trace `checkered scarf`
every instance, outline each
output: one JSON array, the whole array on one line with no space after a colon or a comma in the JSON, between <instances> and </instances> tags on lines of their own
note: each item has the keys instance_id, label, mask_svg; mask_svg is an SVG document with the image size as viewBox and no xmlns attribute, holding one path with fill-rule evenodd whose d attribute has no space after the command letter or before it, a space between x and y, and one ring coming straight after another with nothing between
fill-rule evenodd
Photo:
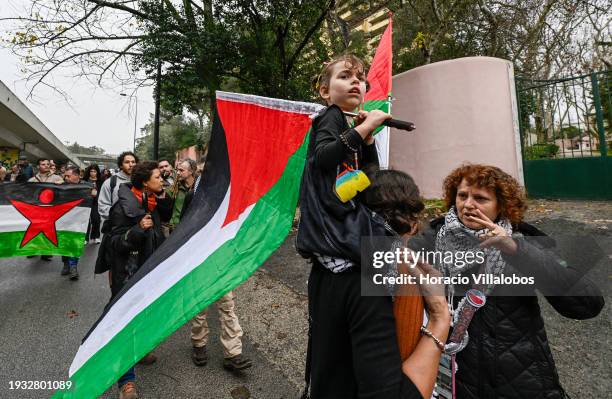
<instances>
[{"instance_id":1,"label":"checkered scarf","mask_svg":"<svg viewBox=\"0 0 612 399\"><path fill-rule=\"evenodd\" d=\"M437 234L435 244L435 249L442 252L449 251L453 252L458 251L483 251L485 255L484 273L499 276L505 268L506 264L499 250L495 248L489 248L481 249L479 246L480 242L479 237L489 232L489 229L474 230L467 227L460 221L457 215L455 207L453 205L446 215L444 224ZM466 264L460 267L451 262L444 262L446 257L442 256L442 264L434 265L446 276L452 277L462 273L469 269L473 268L474 264ZM510 222L506 219L501 219L496 223L508 233L508 237L512 235L512 227ZM483 291L487 296L492 290L495 284L489 284ZM451 291L454 289L449 287Z\"/></svg>"}]
</instances>

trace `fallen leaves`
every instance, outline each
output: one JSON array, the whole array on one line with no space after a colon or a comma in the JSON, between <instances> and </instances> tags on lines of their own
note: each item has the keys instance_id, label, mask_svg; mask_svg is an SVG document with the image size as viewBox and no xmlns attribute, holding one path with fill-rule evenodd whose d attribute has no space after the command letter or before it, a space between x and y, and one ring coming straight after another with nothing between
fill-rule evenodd
<instances>
[{"instance_id":1,"label":"fallen leaves","mask_svg":"<svg viewBox=\"0 0 612 399\"><path fill-rule=\"evenodd\" d=\"M79 313L74 310L69 310L71 311L67 312L66 316L71 319L75 318L75 317L79 316Z\"/></svg>"}]
</instances>

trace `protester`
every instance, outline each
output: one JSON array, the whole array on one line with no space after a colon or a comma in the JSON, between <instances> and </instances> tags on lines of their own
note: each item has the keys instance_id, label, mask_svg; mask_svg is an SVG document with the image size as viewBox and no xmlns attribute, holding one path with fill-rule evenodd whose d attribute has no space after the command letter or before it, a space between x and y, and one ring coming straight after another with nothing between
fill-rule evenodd
<instances>
[{"instance_id":1,"label":"protester","mask_svg":"<svg viewBox=\"0 0 612 399\"><path fill-rule=\"evenodd\" d=\"M102 182L106 181L106 180L112 176L111 170L109 168L105 168L102 173Z\"/></svg>"},{"instance_id":2,"label":"protester","mask_svg":"<svg viewBox=\"0 0 612 399\"><path fill-rule=\"evenodd\" d=\"M392 287L393 304L398 343L402 361L402 369L415 385L424 398L429 398L432 393L440 359L441 351L432 336L443 342L447 339L450 317L446 301L443 296L443 288L430 285L420 284L415 287L410 285ZM417 232L420 226L419 217L425 206L421 198L419 190L412 178L404 172L393 170L374 170L367 174L373 184L365 190L361 198L365 206L382 217L393 230L392 236L400 237L407 243ZM426 274L441 275L428 265L419 265L419 270L407 269L401 265L390 274L408 273L413 275ZM423 301L428 315L424 330L420 330L423 318ZM433 288L438 288L438 295L433 295ZM425 295L421 297L415 288ZM433 336L421 335L425 332ZM326 337L319 337L321 341Z\"/></svg>"},{"instance_id":3,"label":"protester","mask_svg":"<svg viewBox=\"0 0 612 399\"><path fill-rule=\"evenodd\" d=\"M85 240L89 243L100 243L100 216L98 212L98 196L102 186L102 179L98 165L92 164L85 169L84 173L84 180L92 185L92 189L91 193L93 201Z\"/></svg>"},{"instance_id":4,"label":"protester","mask_svg":"<svg viewBox=\"0 0 612 399\"><path fill-rule=\"evenodd\" d=\"M16 182L20 172L19 165L16 163L11 166L10 173L7 173L7 175L5 179L6 182Z\"/></svg>"},{"instance_id":5,"label":"protester","mask_svg":"<svg viewBox=\"0 0 612 399\"><path fill-rule=\"evenodd\" d=\"M51 174L57 174L57 169L54 161L53 160L49 160L49 170ZM64 176L64 172L61 172L61 176L59 177L63 177Z\"/></svg>"},{"instance_id":6,"label":"protester","mask_svg":"<svg viewBox=\"0 0 612 399\"><path fill-rule=\"evenodd\" d=\"M78 280L79 276L77 266L78 266L79 258L77 257L72 257L62 256L63 267L61 271L61 276L69 275L72 281ZM75 166L68 166L65 170L64 174L64 178L65 184L77 184L84 183L80 178L81 171L79 167Z\"/></svg>"},{"instance_id":7,"label":"protester","mask_svg":"<svg viewBox=\"0 0 612 399\"><path fill-rule=\"evenodd\" d=\"M132 151L127 151L120 154L118 158L117 163L120 169L120 172L103 182L98 198L98 209L102 222L108 219L112 205L117 201L119 188L121 184L129 182L133 167L138 163L138 158Z\"/></svg>"},{"instance_id":8,"label":"protester","mask_svg":"<svg viewBox=\"0 0 612 399\"><path fill-rule=\"evenodd\" d=\"M513 177L494 166L467 164L451 172L444 181L444 197L448 210L446 216L433 220L428 229L410 241L410 245L414 250L457 251L472 251L485 250L485 262L471 266L469 271L453 263L435 265L448 277L482 270L495 276L517 274L535 277L535 289L542 289L542 283L555 288L555 295L543 293L554 309L565 317L576 319L594 318L601 311L604 302L598 289L570 265L564 266L562 261L552 252L554 241L536 228L523 221L526 204L524 191ZM537 296L531 286L520 288L528 289L531 296L512 296L507 287L485 284L477 287L487 295L486 302L475 314L468 327L469 339L466 347L457 353L456 397L465 399L478 398L564 398L566 394L560 384L554 361L549 347ZM450 302L456 310L465 287L449 286ZM582 296L560 296L570 292L578 293ZM536 242L528 239L535 236L541 238Z\"/></svg>"},{"instance_id":9,"label":"protester","mask_svg":"<svg viewBox=\"0 0 612 399\"><path fill-rule=\"evenodd\" d=\"M7 170L4 166L0 164L0 184L4 183L6 179L7 175Z\"/></svg>"},{"instance_id":10,"label":"protester","mask_svg":"<svg viewBox=\"0 0 612 399\"><path fill-rule=\"evenodd\" d=\"M240 325L238 317L235 312L235 293L231 291L221 297L216 303L220 327L220 340L224 354L223 367L231 371L243 370L252 366L252 360L242 354L242 341L243 331ZM195 176L197 169L197 163L189 158L180 162L177 169L177 191L169 190L169 194L174 198L173 210L170 225L172 231L178 224L188 207L195 188ZM206 346L208 342L209 330L207 319L208 307L195 316L192 322L191 338L192 346L192 360L197 367L207 365L208 357Z\"/></svg>"},{"instance_id":11,"label":"protester","mask_svg":"<svg viewBox=\"0 0 612 399\"><path fill-rule=\"evenodd\" d=\"M309 380L312 398L411 398L422 397L418 389L406 373L400 358L394 321L392 303L388 297L362 297L360 290L361 236L387 235L384 219L374 218L369 210L355 198L340 198L335 189L338 174L354 173L363 182L362 168L379 166L372 132L391 116L380 111L360 112L355 128L350 128L343 111L355 111L363 101L366 90L365 70L362 61L351 55L337 58L326 64L315 81L315 89L328 106L313 122L300 196L301 217L296 240L296 246L301 255L311 260L313 265L308 284L309 312L311 328Z\"/></svg>"},{"instance_id":12,"label":"protester","mask_svg":"<svg viewBox=\"0 0 612 399\"><path fill-rule=\"evenodd\" d=\"M42 158L37 161L38 173L28 180L28 182L46 183L63 184L64 182L63 178L59 176L52 173L50 167L50 162L47 158Z\"/></svg>"},{"instance_id":13,"label":"protester","mask_svg":"<svg viewBox=\"0 0 612 399\"><path fill-rule=\"evenodd\" d=\"M37 174L30 178L27 182L42 183L64 184L64 179L57 175L51 173L50 168L50 164L49 160L45 158L40 158L37 162L38 171ZM47 261L51 261L52 257L51 255L41 255L41 259ZM26 258L32 258L35 257L31 255Z\"/></svg>"},{"instance_id":14,"label":"protester","mask_svg":"<svg viewBox=\"0 0 612 399\"><path fill-rule=\"evenodd\" d=\"M174 171L172 166L167 159L162 159L158 161L158 165L161 172L164 184L164 189L167 190L175 184L176 175Z\"/></svg>"},{"instance_id":15,"label":"protester","mask_svg":"<svg viewBox=\"0 0 612 399\"><path fill-rule=\"evenodd\" d=\"M161 229L161 222L170 218L172 209L171 199L165 195L160 171L156 162L144 162L129 169L132 181L120 185L118 191L118 199L110 213L110 220L112 229L109 235L113 253L111 291L113 298L117 295L126 283L146 260L162 243L164 239ZM120 392L119 399L130 399L137 398L134 368L131 368L118 382Z\"/></svg>"},{"instance_id":16,"label":"protester","mask_svg":"<svg viewBox=\"0 0 612 399\"><path fill-rule=\"evenodd\" d=\"M188 193L192 189L195 182L195 175L197 166L196 162L190 159L185 159L180 161L177 170L177 174L175 183L167 189L167 192L173 201L173 209L172 216L169 223L170 232L178 225L183 208L185 198Z\"/></svg>"},{"instance_id":17,"label":"protester","mask_svg":"<svg viewBox=\"0 0 612 399\"><path fill-rule=\"evenodd\" d=\"M24 183L29 181L34 175L33 169L25 155L21 155L18 161L19 173L15 181Z\"/></svg>"}]
</instances>

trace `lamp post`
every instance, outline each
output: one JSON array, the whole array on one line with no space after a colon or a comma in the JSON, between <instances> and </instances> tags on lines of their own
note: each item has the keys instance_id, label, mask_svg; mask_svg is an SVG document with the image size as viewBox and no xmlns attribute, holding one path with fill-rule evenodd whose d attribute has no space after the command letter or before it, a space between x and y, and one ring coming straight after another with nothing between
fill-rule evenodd
<instances>
[{"instance_id":1,"label":"lamp post","mask_svg":"<svg viewBox=\"0 0 612 399\"><path fill-rule=\"evenodd\" d=\"M135 149L136 144L137 124L137 114L138 110L137 105L137 97L133 95L129 95L125 93L120 93L120 96L129 97L130 99L134 98L135 108L134 123L133 144L133 150L134 154L136 151L136 147Z\"/></svg>"}]
</instances>

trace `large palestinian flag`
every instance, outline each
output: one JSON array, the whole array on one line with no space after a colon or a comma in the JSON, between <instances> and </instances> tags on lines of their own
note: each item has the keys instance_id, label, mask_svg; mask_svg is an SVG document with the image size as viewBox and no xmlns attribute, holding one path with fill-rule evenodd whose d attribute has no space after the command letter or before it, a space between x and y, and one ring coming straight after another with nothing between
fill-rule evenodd
<instances>
[{"instance_id":1,"label":"large palestinian flag","mask_svg":"<svg viewBox=\"0 0 612 399\"><path fill-rule=\"evenodd\" d=\"M58 185L46 183L8 183L0 185L0 257L12 257L34 255L61 255L78 257L82 254L91 206L91 188L86 185Z\"/></svg>"},{"instance_id":2,"label":"large palestinian flag","mask_svg":"<svg viewBox=\"0 0 612 399\"><path fill-rule=\"evenodd\" d=\"M286 101L217 91L217 110L205 170L195 196L182 221L170 237L148 260L106 308L102 316L85 337L70 368L71 389L56 392L55 398L94 398L101 394L135 363L203 309L248 278L284 240L292 226L307 149L307 136L311 123L309 115L320 109L321 105Z\"/></svg>"},{"instance_id":3,"label":"large palestinian flag","mask_svg":"<svg viewBox=\"0 0 612 399\"><path fill-rule=\"evenodd\" d=\"M391 104L389 100L391 96L392 86L392 20L390 16L388 24L382 36L371 65L367 75L367 79L371 87L365 95L364 104L364 109L368 111L379 109L387 113L391 113ZM374 131L380 166L387 169L389 162L389 128L381 126Z\"/></svg>"}]
</instances>

